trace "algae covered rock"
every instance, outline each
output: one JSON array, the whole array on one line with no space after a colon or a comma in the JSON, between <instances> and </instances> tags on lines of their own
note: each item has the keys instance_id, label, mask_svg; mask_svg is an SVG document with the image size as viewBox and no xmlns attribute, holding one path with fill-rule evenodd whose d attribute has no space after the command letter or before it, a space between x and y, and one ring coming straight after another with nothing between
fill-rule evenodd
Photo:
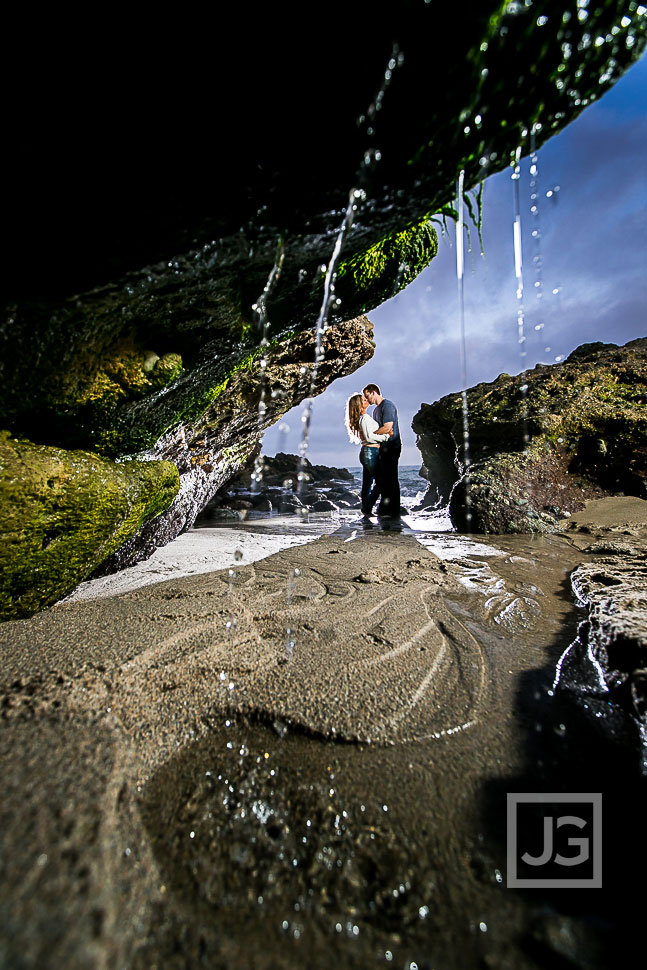
<instances>
[{"instance_id":1,"label":"algae covered rock","mask_svg":"<svg viewBox=\"0 0 647 970\"><path fill-rule=\"evenodd\" d=\"M0 438L0 501L2 528L0 543L0 618L26 617L52 603L70 591L146 521L162 512L171 502L178 489L180 476L171 462L112 462L83 451L72 452L12 439L5 432Z\"/></svg>"},{"instance_id":2,"label":"algae covered rock","mask_svg":"<svg viewBox=\"0 0 647 970\"><path fill-rule=\"evenodd\" d=\"M462 395L448 395L432 405L423 404L412 423L430 480L430 498L449 505L453 523L459 528L480 532L553 532L560 518L582 507L583 498L618 493L647 498L647 338L640 338L621 347L602 343L581 345L563 363L537 367L513 378L504 373L494 381L468 389L470 476L465 475Z\"/></svg>"},{"instance_id":3,"label":"algae covered rock","mask_svg":"<svg viewBox=\"0 0 647 970\"><path fill-rule=\"evenodd\" d=\"M374 350L372 323L364 316L328 328L322 338L323 357L315 369L315 338L311 331L297 333L254 351L223 373L218 361L204 360L197 375L187 379L191 394L184 399L178 383L159 399L159 410L143 401L127 406L122 413L121 432L150 445L139 454L149 459L173 461L180 473L180 485L177 496L162 514L148 521L98 568L100 574L116 571L144 559L192 525L200 512L222 487L258 455L264 430L305 398L320 393L339 376L351 373L371 358ZM173 396L177 390L180 400L188 401L181 420L174 417L176 405Z\"/></svg>"}]
</instances>

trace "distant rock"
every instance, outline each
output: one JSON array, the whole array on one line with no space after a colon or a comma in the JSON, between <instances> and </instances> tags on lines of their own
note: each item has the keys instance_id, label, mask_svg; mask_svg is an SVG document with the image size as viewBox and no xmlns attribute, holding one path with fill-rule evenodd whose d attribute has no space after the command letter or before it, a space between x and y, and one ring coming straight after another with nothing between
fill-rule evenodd
<instances>
[{"instance_id":1,"label":"distant rock","mask_svg":"<svg viewBox=\"0 0 647 970\"><path fill-rule=\"evenodd\" d=\"M359 508L361 504L359 490L347 487L356 480L348 469L313 464L306 458L302 464L299 456L279 452L274 457L262 456L260 467L261 478L256 478L256 462L250 464L240 472L217 494L198 519L197 524L205 523L210 520L223 518L231 514L231 510L239 509L242 502L249 506L251 512L264 512L273 511L279 514L293 514L312 511L319 512Z\"/></svg>"},{"instance_id":2,"label":"distant rock","mask_svg":"<svg viewBox=\"0 0 647 970\"><path fill-rule=\"evenodd\" d=\"M429 482L427 504L448 503L453 524L461 531L501 533L553 532L558 528L560 519L583 507L584 499L613 494L624 494L647 498L647 339L641 338L622 346L600 343L581 345L562 364L542 365L515 377L503 374L494 381L468 389L470 464L469 483L464 468L462 395L449 395L431 405L423 404L413 421Z\"/></svg>"},{"instance_id":3,"label":"distant rock","mask_svg":"<svg viewBox=\"0 0 647 970\"><path fill-rule=\"evenodd\" d=\"M301 465L301 458L296 455L279 452L274 456L262 456L262 484L266 486L284 486L286 481L291 480L296 488L297 480ZM302 473L307 477L303 480L307 483L317 483L337 481L354 482L354 476L345 468L330 467L323 465L314 465L305 457L302 464ZM228 484L231 489L251 488L252 484L252 476L255 470L253 464L249 464L246 468L237 474Z\"/></svg>"}]
</instances>

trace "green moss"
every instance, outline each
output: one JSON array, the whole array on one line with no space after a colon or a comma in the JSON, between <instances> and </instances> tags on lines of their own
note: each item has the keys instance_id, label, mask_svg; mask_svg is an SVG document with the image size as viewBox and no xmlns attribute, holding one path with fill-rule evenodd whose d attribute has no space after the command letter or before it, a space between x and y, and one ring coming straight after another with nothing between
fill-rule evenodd
<instances>
[{"instance_id":1,"label":"green moss","mask_svg":"<svg viewBox=\"0 0 647 970\"><path fill-rule=\"evenodd\" d=\"M172 462L111 462L87 452L63 450L11 439L7 432L0 433L0 507L2 526L0 537L0 617L4 619L28 616L63 597L137 531L145 521L159 514L169 505L179 488L179 473Z\"/></svg>"},{"instance_id":2,"label":"green moss","mask_svg":"<svg viewBox=\"0 0 647 970\"><path fill-rule=\"evenodd\" d=\"M114 350L111 354L100 361L93 374L92 378L88 380L83 371L77 376L76 385L66 387L66 405L71 408L91 405L98 411L110 411L115 405L130 400L136 400L173 382L182 371L182 359L179 354L169 353L161 357L151 351L138 349L129 341Z\"/></svg>"},{"instance_id":3,"label":"green moss","mask_svg":"<svg viewBox=\"0 0 647 970\"><path fill-rule=\"evenodd\" d=\"M115 410L110 416L110 425L99 428L94 435L93 445L100 454L111 456L136 453L148 449L163 435L170 432L181 424L185 425L198 419L211 408L227 389L233 376L243 370L252 371L257 360L294 335L290 330L264 347L257 347L241 355L232 355L224 361L211 361L180 380L152 407L148 399Z\"/></svg>"},{"instance_id":4,"label":"green moss","mask_svg":"<svg viewBox=\"0 0 647 970\"><path fill-rule=\"evenodd\" d=\"M425 217L421 222L391 235L338 265L336 289L342 298L356 303L359 295L363 312L375 307L404 289L430 262L437 253L438 247L437 234L429 218Z\"/></svg>"},{"instance_id":5,"label":"green moss","mask_svg":"<svg viewBox=\"0 0 647 970\"><path fill-rule=\"evenodd\" d=\"M182 371L183 367L182 357L176 353L168 353L156 361L150 375L150 383L154 389L159 389L170 384L178 378Z\"/></svg>"},{"instance_id":6,"label":"green moss","mask_svg":"<svg viewBox=\"0 0 647 970\"><path fill-rule=\"evenodd\" d=\"M253 322L244 318L242 315L230 326L230 334L236 339L245 344L253 340L254 336L255 327Z\"/></svg>"}]
</instances>

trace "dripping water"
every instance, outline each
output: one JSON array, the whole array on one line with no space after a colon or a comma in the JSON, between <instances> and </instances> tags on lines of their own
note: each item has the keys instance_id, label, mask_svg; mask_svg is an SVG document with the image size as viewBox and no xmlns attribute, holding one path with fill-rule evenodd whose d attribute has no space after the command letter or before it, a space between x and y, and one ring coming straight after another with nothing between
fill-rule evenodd
<instances>
[{"instance_id":1,"label":"dripping water","mask_svg":"<svg viewBox=\"0 0 647 970\"><path fill-rule=\"evenodd\" d=\"M313 401L319 368L324 356L323 341L331 308L340 306L341 302L335 295L336 272L340 254L345 238L353 223L360 203L366 201L366 192L361 186L366 183L367 175L381 159L381 152L374 142L377 115L382 109L385 95L394 73L404 62L404 56L398 45L394 44L376 96L365 114L357 118L357 125L364 128L369 144L364 153L357 176L357 184L350 191L344 218L337 234L333 251L327 267L321 267L325 271L324 292L316 326L315 345L315 359L311 374L309 394L302 413L302 439L299 449L300 458L298 476L297 493L301 495L306 475L304 470L308 450Z\"/></svg>"},{"instance_id":2,"label":"dripping water","mask_svg":"<svg viewBox=\"0 0 647 970\"><path fill-rule=\"evenodd\" d=\"M266 370L267 366L266 349L270 344L268 339L270 322L267 310L267 301L272 289L280 276L284 258L284 245L283 238L279 237L275 262L262 293L252 308L256 318L257 331L260 337L259 344L262 349L262 354L259 362L260 372L260 393L258 407L258 424L259 438L264 429L267 407L266 401L267 391L267 379ZM252 492L258 492L263 478L263 462L260 452L254 463L254 469L251 476L252 482Z\"/></svg>"},{"instance_id":3,"label":"dripping water","mask_svg":"<svg viewBox=\"0 0 647 970\"><path fill-rule=\"evenodd\" d=\"M530 137L530 145L531 151L529 172L530 176L530 210L532 222L531 236L533 244L533 254L532 258L533 270L533 286L537 308L537 315L534 327L535 332L539 333L544 330L543 311L543 261L541 247L541 237L539 195L539 161L536 146L536 133L542 129L540 123L532 126Z\"/></svg>"},{"instance_id":4,"label":"dripping water","mask_svg":"<svg viewBox=\"0 0 647 970\"><path fill-rule=\"evenodd\" d=\"M467 364L464 301L464 171L461 170L457 185L456 257L456 262L459 314L460 338L460 351L462 396L463 476L465 484L465 518L468 531L470 526L472 517L471 509L470 478L469 416L467 392Z\"/></svg>"},{"instance_id":5,"label":"dripping water","mask_svg":"<svg viewBox=\"0 0 647 970\"><path fill-rule=\"evenodd\" d=\"M513 231L514 264L515 268L517 309L517 340L519 348L519 354L522 365L522 382L520 389L522 400L523 444L526 451L529 442L528 425L527 396L528 386L524 379L526 375L526 350L523 265L521 213L519 187L521 172L520 162L521 150L520 145L515 152L511 176L513 188L513 208L514 212Z\"/></svg>"},{"instance_id":6,"label":"dripping water","mask_svg":"<svg viewBox=\"0 0 647 970\"><path fill-rule=\"evenodd\" d=\"M323 298L316 324L315 343L315 356L310 378L309 395L302 413L302 439L299 450L300 458L298 469L298 478L297 493L301 495L306 474L305 465L309 443L309 436L313 403L319 369L324 356L323 338L327 328L330 311L333 305L339 305L335 292L336 271L342 246L347 233L352 225L360 202L366 198L363 189L352 188L349 194L349 198L342 224L337 234L331 258L326 268Z\"/></svg>"},{"instance_id":7,"label":"dripping water","mask_svg":"<svg viewBox=\"0 0 647 970\"><path fill-rule=\"evenodd\" d=\"M546 344L545 319L546 308L544 300L543 258L542 247L542 232L540 222L539 158L536 146L536 136L541 130L541 124L534 124L530 133L530 209L532 221L531 235L533 251L533 288L535 295L537 314L534 331L543 337L543 350L544 354L551 354L552 347ZM560 190L560 186L553 186L546 191L545 198L555 201ZM560 288L553 288L553 296L558 296ZM564 358L559 355L553 359L558 362Z\"/></svg>"}]
</instances>

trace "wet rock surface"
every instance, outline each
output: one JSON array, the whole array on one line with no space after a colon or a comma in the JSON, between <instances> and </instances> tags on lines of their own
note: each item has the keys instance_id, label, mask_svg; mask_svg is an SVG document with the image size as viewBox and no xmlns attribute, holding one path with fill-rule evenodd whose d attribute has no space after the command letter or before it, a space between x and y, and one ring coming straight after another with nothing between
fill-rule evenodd
<instances>
[{"instance_id":1,"label":"wet rock surface","mask_svg":"<svg viewBox=\"0 0 647 970\"><path fill-rule=\"evenodd\" d=\"M206 395L195 416L163 434L151 448L139 454L139 460L115 461L94 454L5 439L1 449L0 507L3 524L2 583L4 596L0 616L28 615L70 592L83 579L109 574L139 562L191 526L216 492L258 452L264 429L311 392L315 339L309 331L266 349L264 369L260 367L258 354L229 376L216 395ZM373 355L372 324L364 317L329 328L324 337L325 360L318 367L313 393L320 393L331 381L366 362ZM128 420L140 432L155 410L139 401ZM172 389L161 399L160 408L173 406L163 403L175 393Z\"/></svg>"},{"instance_id":2,"label":"wet rock surface","mask_svg":"<svg viewBox=\"0 0 647 970\"><path fill-rule=\"evenodd\" d=\"M267 349L264 355L265 367L261 368L257 358L246 367L237 369L228 380L226 389L196 418L163 435L146 454L155 459L172 460L180 471L180 489L174 501L164 513L151 522L103 564L95 575L110 573L140 561L190 527L217 491L241 469L248 467L253 456L258 453L264 430L311 393L314 365L314 335L308 331ZM323 338L324 359L318 364L313 393L320 393L335 379L358 368L373 355L372 325L365 316L328 329Z\"/></svg>"},{"instance_id":3,"label":"wet rock surface","mask_svg":"<svg viewBox=\"0 0 647 970\"><path fill-rule=\"evenodd\" d=\"M561 518L583 508L585 500L615 493L647 497L647 465L645 451L647 383L647 339L639 338L622 347L603 343L581 345L562 363L549 366L540 365L514 378L504 373L491 383L468 389L470 460L469 482L465 475L462 441L463 420L461 395L448 395L432 405L423 404L412 423L430 482L427 503L449 502L453 525L462 530L476 532L548 533L558 529Z\"/></svg>"},{"instance_id":4,"label":"wet rock surface","mask_svg":"<svg viewBox=\"0 0 647 970\"><path fill-rule=\"evenodd\" d=\"M605 525L594 543L585 542L591 531L586 511L575 517L566 534L577 536L579 545L593 559L578 567L570 577L574 594L587 611L587 618L580 626L577 637L564 658L558 680L560 690L577 698L580 705L594 717L599 717L611 704L614 709L618 732L625 736L627 746L642 749L643 770L647 771L647 591L647 536L641 506L647 503L626 499L617 499L614 524Z\"/></svg>"}]
</instances>

